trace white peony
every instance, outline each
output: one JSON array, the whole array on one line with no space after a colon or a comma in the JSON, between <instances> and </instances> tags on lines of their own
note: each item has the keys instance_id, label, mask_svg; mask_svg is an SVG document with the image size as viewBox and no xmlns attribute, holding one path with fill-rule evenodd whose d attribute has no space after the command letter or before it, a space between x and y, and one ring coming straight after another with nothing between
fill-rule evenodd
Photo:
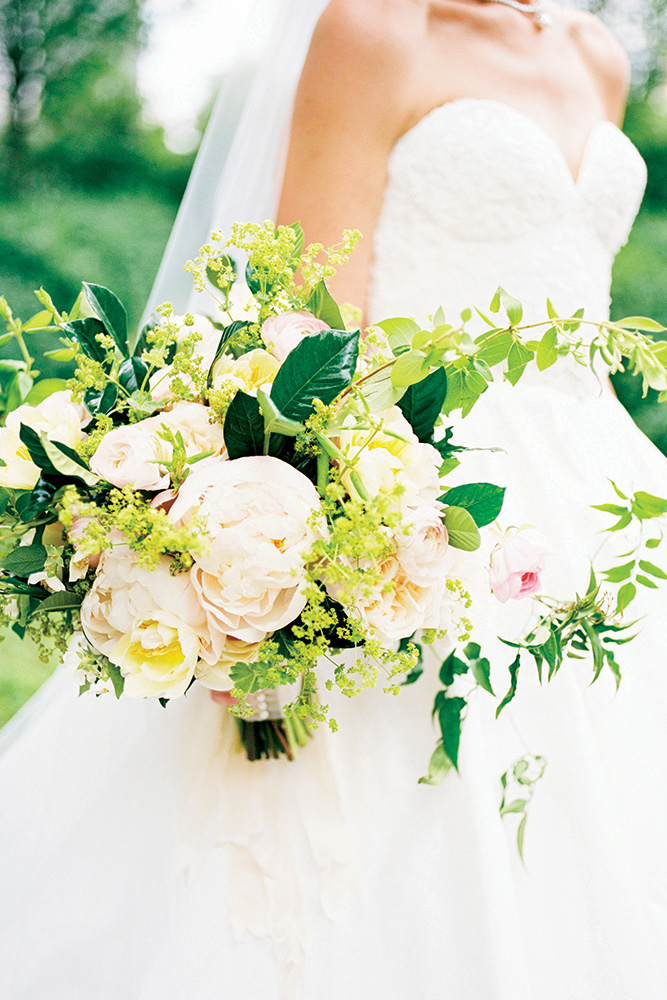
<instances>
[{"instance_id":1,"label":"white peony","mask_svg":"<svg viewBox=\"0 0 667 1000\"><path fill-rule=\"evenodd\" d=\"M195 467L181 488L169 514L176 520L186 521L195 513L204 518L209 541L207 555L196 557L190 576L209 624L213 652L221 653L227 635L252 644L294 620L307 603L303 592L305 583L304 555L317 535L311 524L312 516L319 506L319 498L314 486L303 474L276 458L259 456L225 461L213 458Z\"/></svg>"},{"instance_id":2,"label":"white peony","mask_svg":"<svg viewBox=\"0 0 667 1000\"><path fill-rule=\"evenodd\" d=\"M142 566L127 545L118 545L103 554L93 586L82 602L81 621L85 636L95 648L119 666L126 679L124 692L131 697L175 697L183 694L194 674L201 644L209 640L206 620L188 574L172 575L169 570L170 561L164 556L153 570Z\"/></svg>"},{"instance_id":3,"label":"white peony","mask_svg":"<svg viewBox=\"0 0 667 1000\"><path fill-rule=\"evenodd\" d=\"M23 404L7 416L5 428L0 428L0 458L6 465L0 465L0 486L12 489L32 489L39 479L40 471L37 465L32 462L28 450L19 437L21 425L29 426L38 433L44 432L49 440L59 442L73 449L80 443L82 434L80 414L81 410L73 405L70 391L58 391L35 406Z\"/></svg>"}]
</instances>

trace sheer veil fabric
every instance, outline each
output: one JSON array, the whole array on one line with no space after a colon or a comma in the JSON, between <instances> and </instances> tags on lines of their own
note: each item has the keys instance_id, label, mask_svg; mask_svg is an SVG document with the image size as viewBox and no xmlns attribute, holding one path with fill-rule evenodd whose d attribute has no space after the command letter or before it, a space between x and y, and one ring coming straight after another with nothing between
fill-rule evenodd
<instances>
[{"instance_id":1,"label":"sheer veil fabric","mask_svg":"<svg viewBox=\"0 0 667 1000\"><path fill-rule=\"evenodd\" d=\"M192 292L191 277L183 271L184 262L193 257L214 228L228 229L232 221L261 221L275 217L286 155L292 103L314 28L329 0L255 0L251 20L262 39L259 50L252 54L257 63L253 72L247 73L247 55L243 50L238 55L236 69L229 74L215 105L147 305L146 318L162 301L170 301L179 312L186 308Z\"/></svg>"}]
</instances>

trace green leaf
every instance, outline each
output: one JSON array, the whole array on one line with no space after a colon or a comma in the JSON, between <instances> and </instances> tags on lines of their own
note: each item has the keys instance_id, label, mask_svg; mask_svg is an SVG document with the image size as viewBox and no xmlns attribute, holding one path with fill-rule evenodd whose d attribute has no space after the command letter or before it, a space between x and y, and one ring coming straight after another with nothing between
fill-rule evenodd
<instances>
[{"instance_id":1,"label":"green leaf","mask_svg":"<svg viewBox=\"0 0 667 1000\"><path fill-rule=\"evenodd\" d=\"M505 806L504 804L500 810L501 817L510 814L524 814L527 803L525 799L515 799Z\"/></svg>"},{"instance_id":2,"label":"green leaf","mask_svg":"<svg viewBox=\"0 0 667 1000\"><path fill-rule=\"evenodd\" d=\"M34 544L25 546L19 546L4 557L0 564L5 571L26 579L32 574L43 571L46 561L47 553L46 546L39 544Z\"/></svg>"},{"instance_id":3,"label":"green leaf","mask_svg":"<svg viewBox=\"0 0 667 1000\"><path fill-rule=\"evenodd\" d=\"M527 814L525 814L520 823L517 832L517 846L519 855L522 862L524 861L524 848L525 832L527 821Z\"/></svg>"},{"instance_id":4,"label":"green leaf","mask_svg":"<svg viewBox=\"0 0 667 1000\"><path fill-rule=\"evenodd\" d=\"M411 386L425 379L429 372L429 365L424 354L419 351L411 350L406 353L399 355L391 368L391 379L393 384L397 386Z\"/></svg>"},{"instance_id":5,"label":"green leaf","mask_svg":"<svg viewBox=\"0 0 667 1000\"><path fill-rule=\"evenodd\" d=\"M235 687L246 694L254 693L260 689L260 682L251 663L245 663L239 662L230 668L230 677Z\"/></svg>"},{"instance_id":6,"label":"green leaf","mask_svg":"<svg viewBox=\"0 0 667 1000\"><path fill-rule=\"evenodd\" d=\"M398 405L420 442L429 442L432 437L436 422L441 412L447 393L447 377L444 369L440 368L430 374L422 381L409 387L399 400Z\"/></svg>"},{"instance_id":7,"label":"green leaf","mask_svg":"<svg viewBox=\"0 0 667 1000\"><path fill-rule=\"evenodd\" d=\"M119 368L118 375L118 380L123 388L130 394L142 389L145 384L149 370L148 366L144 361L137 357L130 357L123 361Z\"/></svg>"},{"instance_id":8,"label":"green leaf","mask_svg":"<svg viewBox=\"0 0 667 1000\"><path fill-rule=\"evenodd\" d=\"M24 402L29 405L36 406L55 392L66 390L67 386L66 381L58 378L51 379L44 379L35 383L25 398Z\"/></svg>"},{"instance_id":9,"label":"green leaf","mask_svg":"<svg viewBox=\"0 0 667 1000\"><path fill-rule=\"evenodd\" d=\"M637 593L637 589L634 583L630 582L626 582L619 590L617 596L617 602L616 609L617 613L623 612L634 599Z\"/></svg>"},{"instance_id":10,"label":"green leaf","mask_svg":"<svg viewBox=\"0 0 667 1000\"><path fill-rule=\"evenodd\" d=\"M491 523L497 518L501 511L506 489L489 483L473 483L452 488L439 498L444 503L466 509L472 517L477 527L482 527Z\"/></svg>"},{"instance_id":11,"label":"green leaf","mask_svg":"<svg viewBox=\"0 0 667 1000\"><path fill-rule=\"evenodd\" d=\"M392 381L391 368L376 372L365 380L359 387L359 391L364 397L372 413L379 414L383 413L397 403L408 390L404 387L395 386Z\"/></svg>"},{"instance_id":12,"label":"green leaf","mask_svg":"<svg viewBox=\"0 0 667 1000\"><path fill-rule=\"evenodd\" d=\"M325 404L331 403L350 383L354 376L359 350L359 331L341 331L329 330L312 334L306 337L290 352L277 373L271 391L271 399L283 415L289 419L302 422L312 413L314 399L318 398Z\"/></svg>"},{"instance_id":13,"label":"green leaf","mask_svg":"<svg viewBox=\"0 0 667 1000\"><path fill-rule=\"evenodd\" d=\"M509 668L510 674L510 688L498 707L496 714L496 718L498 718L503 709L512 701L516 694L521 654L519 650L515 659Z\"/></svg>"},{"instance_id":14,"label":"green leaf","mask_svg":"<svg viewBox=\"0 0 667 1000\"><path fill-rule=\"evenodd\" d=\"M630 577L635 566L635 561L634 559L629 562L619 566L612 567L604 572L606 580L611 583L618 583L622 582Z\"/></svg>"},{"instance_id":15,"label":"green leaf","mask_svg":"<svg viewBox=\"0 0 667 1000\"><path fill-rule=\"evenodd\" d=\"M647 588L654 589L658 589L658 584L654 583L656 582L643 574L637 574L636 578L637 582Z\"/></svg>"},{"instance_id":16,"label":"green leaf","mask_svg":"<svg viewBox=\"0 0 667 1000\"><path fill-rule=\"evenodd\" d=\"M438 720L442 737L443 749L454 767L458 772L458 758L462 721L462 714L466 706L465 700L461 698L445 698L441 700L438 711Z\"/></svg>"},{"instance_id":17,"label":"green leaf","mask_svg":"<svg viewBox=\"0 0 667 1000\"><path fill-rule=\"evenodd\" d=\"M32 331L41 328L47 327L51 325L52 315L50 311L44 310L31 317L23 326L23 331Z\"/></svg>"},{"instance_id":18,"label":"green leaf","mask_svg":"<svg viewBox=\"0 0 667 1000\"><path fill-rule=\"evenodd\" d=\"M5 412L8 413L18 408L25 400L32 389L34 380L30 375L23 371L17 371L9 386L5 407Z\"/></svg>"},{"instance_id":19,"label":"green leaf","mask_svg":"<svg viewBox=\"0 0 667 1000\"><path fill-rule=\"evenodd\" d=\"M482 375L475 371L451 369L451 367L447 369L448 389L444 407L445 412L449 414L457 409L461 409L463 417L467 416L479 398L488 389L488 384Z\"/></svg>"},{"instance_id":20,"label":"green leaf","mask_svg":"<svg viewBox=\"0 0 667 1000\"><path fill-rule=\"evenodd\" d=\"M659 567L652 563L646 560L639 560L639 566L644 572L663 580L667 580L667 573Z\"/></svg>"},{"instance_id":21,"label":"green leaf","mask_svg":"<svg viewBox=\"0 0 667 1000\"><path fill-rule=\"evenodd\" d=\"M516 326L520 323L523 317L523 308L519 300L510 295L504 288L499 286L498 293L503 306L506 312L511 325Z\"/></svg>"},{"instance_id":22,"label":"green leaf","mask_svg":"<svg viewBox=\"0 0 667 1000\"><path fill-rule=\"evenodd\" d=\"M52 594L45 598L32 613L31 617L43 612L61 612L74 609L80 607L82 600L81 596L70 591L61 591Z\"/></svg>"},{"instance_id":23,"label":"green leaf","mask_svg":"<svg viewBox=\"0 0 667 1000\"><path fill-rule=\"evenodd\" d=\"M408 318L391 318L376 324L386 335L390 346L392 350L395 354L411 348L412 340L416 333L420 332L421 328L414 319Z\"/></svg>"},{"instance_id":24,"label":"green leaf","mask_svg":"<svg viewBox=\"0 0 667 1000\"><path fill-rule=\"evenodd\" d=\"M462 507L454 506L448 506L443 513L443 520L449 536L449 543L452 547L467 551L473 551L479 548L481 540L478 528L471 514Z\"/></svg>"},{"instance_id":25,"label":"green leaf","mask_svg":"<svg viewBox=\"0 0 667 1000\"><path fill-rule=\"evenodd\" d=\"M484 334L474 342L483 344L482 348L477 353L475 357L485 362L492 367L500 363L506 359L513 344L514 340L512 333L506 330L500 331L491 331Z\"/></svg>"},{"instance_id":26,"label":"green leaf","mask_svg":"<svg viewBox=\"0 0 667 1000\"><path fill-rule=\"evenodd\" d=\"M591 505L592 509L594 509L617 516L623 516L628 512L626 507L614 504L601 504L599 505Z\"/></svg>"},{"instance_id":27,"label":"green leaf","mask_svg":"<svg viewBox=\"0 0 667 1000\"><path fill-rule=\"evenodd\" d=\"M82 282L89 303L94 312L104 325L105 329L113 338L123 357L128 357L127 316L124 306L113 292L103 286Z\"/></svg>"},{"instance_id":28,"label":"green leaf","mask_svg":"<svg viewBox=\"0 0 667 1000\"><path fill-rule=\"evenodd\" d=\"M613 321L615 325L625 329L632 329L654 333L664 332L667 328L656 321L650 318L638 316L635 316Z\"/></svg>"},{"instance_id":29,"label":"green leaf","mask_svg":"<svg viewBox=\"0 0 667 1000\"><path fill-rule=\"evenodd\" d=\"M645 544L648 549L655 549L659 547L663 539L661 538L652 538L647 540Z\"/></svg>"},{"instance_id":30,"label":"green leaf","mask_svg":"<svg viewBox=\"0 0 667 1000\"><path fill-rule=\"evenodd\" d=\"M116 698L120 700L124 687L124 678L119 667L107 660L107 669L114 691Z\"/></svg>"},{"instance_id":31,"label":"green leaf","mask_svg":"<svg viewBox=\"0 0 667 1000\"><path fill-rule=\"evenodd\" d=\"M257 399L239 390L233 398L225 416L223 431L225 443L230 459L254 455L262 455L263 451L265 430L264 419Z\"/></svg>"},{"instance_id":32,"label":"green leaf","mask_svg":"<svg viewBox=\"0 0 667 1000\"><path fill-rule=\"evenodd\" d=\"M442 663L439 673L439 678L444 687L450 687L454 682L455 676L461 676L466 674L469 670L469 664L456 656L456 651L452 651ZM444 692L440 692L440 696L444 697Z\"/></svg>"},{"instance_id":33,"label":"green leaf","mask_svg":"<svg viewBox=\"0 0 667 1000\"><path fill-rule=\"evenodd\" d=\"M542 371L547 369L557 362L558 358L558 354L556 349L557 341L557 331L552 326L544 335L540 341L536 354L536 362L538 370Z\"/></svg>"},{"instance_id":34,"label":"green leaf","mask_svg":"<svg viewBox=\"0 0 667 1000\"><path fill-rule=\"evenodd\" d=\"M515 342L510 349L507 359L507 368L504 375L505 379L515 386L520 379L527 365L533 358L533 352L529 350L520 343Z\"/></svg>"},{"instance_id":35,"label":"green leaf","mask_svg":"<svg viewBox=\"0 0 667 1000\"><path fill-rule=\"evenodd\" d=\"M495 694L491 685L490 678L491 667L490 662L487 658L481 657L481 650L479 645L475 643L469 643L463 651L468 659L473 676L478 685L495 697Z\"/></svg>"},{"instance_id":36,"label":"green leaf","mask_svg":"<svg viewBox=\"0 0 667 1000\"><path fill-rule=\"evenodd\" d=\"M266 394L262 389L257 390L257 400L263 416L264 424L264 432L265 436L271 434L278 433L294 437L300 433L303 429L303 424L285 417L276 406L271 397Z\"/></svg>"},{"instance_id":37,"label":"green leaf","mask_svg":"<svg viewBox=\"0 0 667 1000\"><path fill-rule=\"evenodd\" d=\"M101 413L107 414L111 412L115 406L117 401L117 388L113 383L108 382L102 391L94 389L86 391L84 401L90 413L94 415Z\"/></svg>"},{"instance_id":38,"label":"green leaf","mask_svg":"<svg viewBox=\"0 0 667 1000\"><path fill-rule=\"evenodd\" d=\"M97 335L104 333L105 328L101 320L95 317L89 317L62 324L61 328L69 338L79 344L86 355L97 362L105 363L106 351L96 339Z\"/></svg>"},{"instance_id":39,"label":"green leaf","mask_svg":"<svg viewBox=\"0 0 667 1000\"><path fill-rule=\"evenodd\" d=\"M610 479L609 481L614 491L619 498L623 500L628 501L629 498L622 492L614 481Z\"/></svg>"},{"instance_id":40,"label":"green leaf","mask_svg":"<svg viewBox=\"0 0 667 1000\"><path fill-rule=\"evenodd\" d=\"M55 473L66 477L79 479L87 485L92 486L100 482L100 478L94 474L77 454L62 443L48 440L45 432L35 432L31 427L22 424L18 435L28 449L32 460L47 474Z\"/></svg>"},{"instance_id":41,"label":"green leaf","mask_svg":"<svg viewBox=\"0 0 667 1000\"><path fill-rule=\"evenodd\" d=\"M306 307L314 316L326 323L333 329L337 329L341 330L345 329L345 324L339 307L335 300L329 291L324 280L321 280L314 288L308 300Z\"/></svg>"},{"instance_id":42,"label":"green leaf","mask_svg":"<svg viewBox=\"0 0 667 1000\"><path fill-rule=\"evenodd\" d=\"M418 784L437 785L441 784L445 777L452 770L452 763L445 751L442 742L438 742L434 751L430 759L427 775L419 779Z\"/></svg>"},{"instance_id":43,"label":"green leaf","mask_svg":"<svg viewBox=\"0 0 667 1000\"><path fill-rule=\"evenodd\" d=\"M667 512L667 500L663 498L639 490L633 497L632 508L633 513L641 520L649 519L655 517L661 516Z\"/></svg>"}]
</instances>

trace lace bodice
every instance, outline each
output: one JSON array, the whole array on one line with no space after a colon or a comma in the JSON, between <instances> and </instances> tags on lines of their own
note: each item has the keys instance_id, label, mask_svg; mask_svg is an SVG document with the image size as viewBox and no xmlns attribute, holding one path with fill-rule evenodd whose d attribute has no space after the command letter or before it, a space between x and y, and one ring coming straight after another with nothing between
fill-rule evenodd
<instances>
[{"instance_id":1,"label":"lace bodice","mask_svg":"<svg viewBox=\"0 0 667 1000\"><path fill-rule=\"evenodd\" d=\"M388 183L376 233L369 303L369 319L408 314L423 320L441 304L448 319L456 319L466 306L486 309L499 283L523 302L526 316L543 317L547 293L562 316L584 305L589 317L603 319L608 315L612 265L615 254L626 239L642 198L646 176L645 164L632 143L610 122L599 122L590 133L578 177L574 179L559 147L534 121L512 107L493 100L462 99L435 108L397 142L390 159Z\"/></svg>"}]
</instances>

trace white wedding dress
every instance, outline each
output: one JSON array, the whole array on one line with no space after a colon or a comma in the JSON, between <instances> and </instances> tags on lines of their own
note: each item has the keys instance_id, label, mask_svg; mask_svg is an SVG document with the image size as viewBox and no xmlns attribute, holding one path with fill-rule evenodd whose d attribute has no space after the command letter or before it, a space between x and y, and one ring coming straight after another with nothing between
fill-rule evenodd
<instances>
[{"instance_id":1,"label":"white wedding dress","mask_svg":"<svg viewBox=\"0 0 667 1000\"><path fill-rule=\"evenodd\" d=\"M451 773L439 788L419 785L437 736L430 719L436 669L392 699L377 689L350 701L330 696L340 732L320 731L295 762L248 763L236 749L232 719L199 688L169 707L76 696L72 677L60 671L7 729L0 769L2 872L0 884L0 995L6 1000L343 1000L659 1000L667 995L667 885L664 843L667 817L667 659L663 589L642 595L643 633L619 658L624 675L619 694L608 671L589 689L590 664L567 660L553 684L540 688L529 665L521 673L516 701L496 724L492 699L480 690L463 729L460 776ZM399 140L392 155L387 192L376 236L370 317L431 314L441 304L452 319L469 304L486 308L498 283L523 301L527 317L543 318L547 293L563 316L583 304L592 318L608 312L611 262L626 237L644 191L645 167L629 141L609 122L594 127L575 182L558 147L528 117L495 101L463 100L437 108ZM504 523L535 523L550 540L553 553L546 591L566 597L585 586L606 517L587 506L610 500L609 476L622 488L667 494L667 462L635 427L608 387L584 370L564 363L542 376L527 374L519 387L493 386L459 430L459 440L503 452L471 452L454 482L485 480L508 486ZM530 809L523 867L517 854L515 817L499 819L500 775L529 747L550 762ZM495 658L493 680L497 693L507 688L510 651L485 636L496 631L492 600L480 641ZM519 602L511 610L521 625L529 609Z\"/></svg>"}]
</instances>

